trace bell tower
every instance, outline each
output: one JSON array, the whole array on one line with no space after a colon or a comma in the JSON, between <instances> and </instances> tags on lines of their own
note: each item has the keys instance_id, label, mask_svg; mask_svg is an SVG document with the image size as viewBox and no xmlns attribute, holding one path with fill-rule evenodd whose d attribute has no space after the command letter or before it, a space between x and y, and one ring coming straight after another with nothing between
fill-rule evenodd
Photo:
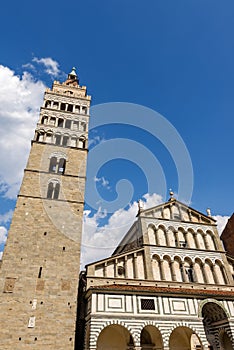
<instances>
[{"instance_id":1,"label":"bell tower","mask_svg":"<svg viewBox=\"0 0 234 350\"><path fill-rule=\"evenodd\" d=\"M51 89L46 89L35 134L16 205L3 256L0 272L0 300L1 304L0 319L0 348L5 350L10 349L39 349L64 350L74 349L76 319L78 280L80 265L80 252L86 171L89 112L91 98L87 95L85 86L81 86L74 67L64 83L55 81Z\"/></svg>"}]
</instances>

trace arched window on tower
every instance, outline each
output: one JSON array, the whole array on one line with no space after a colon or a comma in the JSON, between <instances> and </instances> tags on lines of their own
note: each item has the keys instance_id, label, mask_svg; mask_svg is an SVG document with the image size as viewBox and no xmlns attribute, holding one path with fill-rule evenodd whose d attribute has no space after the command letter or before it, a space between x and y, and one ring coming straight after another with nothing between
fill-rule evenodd
<instances>
[{"instance_id":1,"label":"arched window on tower","mask_svg":"<svg viewBox=\"0 0 234 350\"><path fill-rule=\"evenodd\" d=\"M73 112L73 105L72 104L68 104L67 111L72 112Z\"/></svg>"},{"instance_id":2,"label":"arched window on tower","mask_svg":"<svg viewBox=\"0 0 234 350\"><path fill-rule=\"evenodd\" d=\"M44 142L44 135L45 135L44 131L39 131L37 132L36 141L40 142Z\"/></svg>"},{"instance_id":3,"label":"arched window on tower","mask_svg":"<svg viewBox=\"0 0 234 350\"><path fill-rule=\"evenodd\" d=\"M63 174L65 173L66 159L64 158L56 159L58 158L54 156L50 158L49 172L61 174Z\"/></svg>"},{"instance_id":4,"label":"arched window on tower","mask_svg":"<svg viewBox=\"0 0 234 350\"><path fill-rule=\"evenodd\" d=\"M45 103L45 108L50 108L51 106L51 101L47 100Z\"/></svg>"},{"instance_id":5,"label":"arched window on tower","mask_svg":"<svg viewBox=\"0 0 234 350\"><path fill-rule=\"evenodd\" d=\"M54 172L55 174L56 170L57 162L57 158L56 157L52 157L50 161L49 170L49 172Z\"/></svg>"},{"instance_id":6,"label":"arched window on tower","mask_svg":"<svg viewBox=\"0 0 234 350\"><path fill-rule=\"evenodd\" d=\"M86 139L82 137L79 139L78 146L80 148L85 148L86 144Z\"/></svg>"},{"instance_id":7,"label":"arched window on tower","mask_svg":"<svg viewBox=\"0 0 234 350\"><path fill-rule=\"evenodd\" d=\"M58 127L63 127L64 121L64 119L60 118L58 120Z\"/></svg>"},{"instance_id":8,"label":"arched window on tower","mask_svg":"<svg viewBox=\"0 0 234 350\"><path fill-rule=\"evenodd\" d=\"M47 193L47 197L48 199L52 199L53 195L54 188L54 184L51 182L50 184L49 182Z\"/></svg>"},{"instance_id":9,"label":"arched window on tower","mask_svg":"<svg viewBox=\"0 0 234 350\"><path fill-rule=\"evenodd\" d=\"M61 143L61 136L62 135L59 134L55 135L55 143L56 145L60 145Z\"/></svg>"},{"instance_id":10,"label":"arched window on tower","mask_svg":"<svg viewBox=\"0 0 234 350\"><path fill-rule=\"evenodd\" d=\"M67 136L63 136L62 144L63 146L67 146L68 144L69 137Z\"/></svg>"},{"instance_id":11,"label":"arched window on tower","mask_svg":"<svg viewBox=\"0 0 234 350\"><path fill-rule=\"evenodd\" d=\"M58 182L52 181L48 184L47 197L47 199L57 199L59 198L60 184Z\"/></svg>"},{"instance_id":12,"label":"arched window on tower","mask_svg":"<svg viewBox=\"0 0 234 350\"><path fill-rule=\"evenodd\" d=\"M41 124L47 124L48 122L48 118L45 114L45 116L42 116L41 120Z\"/></svg>"},{"instance_id":13,"label":"arched window on tower","mask_svg":"<svg viewBox=\"0 0 234 350\"><path fill-rule=\"evenodd\" d=\"M70 129L71 127L71 120L70 119L66 119L65 124L65 128L66 128Z\"/></svg>"},{"instance_id":14,"label":"arched window on tower","mask_svg":"<svg viewBox=\"0 0 234 350\"><path fill-rule=\"evenodd\" d=\"M59 160L58 169L58 173L63 174L64 174L65 171L66 161L64 158L62 158Z\"/></svg>"},{"instance_id":15,"label":"arched window on tower","mask_svg":"<svg viewBox=\"0 0 234 350\"><path fill-rule=\"evenodd\" d=\"M54 189L54 195L53 199L58 199L59 195L60 185L59 183L56 183Z\"/></svg>"},{"instance_id":16,"label":"arched window on tower","mask_svg":"<svg viewBox=\"0 0 234 350\"><path fill-rule=\"evenodd\" d=\"M66 104L65 103L61 103L61 105L60 109L65 111L66 107Z\"/></svg>"}]
</instances>

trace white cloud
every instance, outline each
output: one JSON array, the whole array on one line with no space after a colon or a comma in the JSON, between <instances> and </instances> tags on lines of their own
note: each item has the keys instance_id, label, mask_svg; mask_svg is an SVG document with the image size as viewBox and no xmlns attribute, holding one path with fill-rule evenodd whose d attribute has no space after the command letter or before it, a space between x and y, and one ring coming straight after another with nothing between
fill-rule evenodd
<instances>
[{"instance_id":1,"label":"white cloud","mask_svg":"<svg viewBox=\"0 0 234 350\"><path fill-rule=\"evenodd\" d=\"M103 177L100 178L96 177L95 176L94 181L98 183L103 187L108 189L112 188L109 186L109 181Z\"/></svg>"},{"instance_id":2,"label":"white cloud","mask_svg":"<svg viewBox=\"0 0 234 350\"><path fill-rule=\"evenodd\" d=\"M212 217L216 220L217 220L217 230L218 228L219 235L221 235L226 225L229 218L229 216L225 216L217 215Z\"/></svg>"},{"instance_id":3,"label":"white cloud","mask_svg":"<svg viewBox=\"0 0 234 350\"><path fill-rule=\"evenodd\" d=\"M5 243L7 239L7 229L5 227L1 226L0 227L0 245Z\"/></svg>"},{"instance_id":4,"label":"white cloud","mask_svg":"<svg viewBox=\"0 0 234 350\"><path fill-rule=\"evenodd\" d=\"M19 188L30 147L30 141L33 137L39 114L39 108L42 103L45 86L41 81L35 81L30 73L24 72L22 77L15 75L14 71L5 66L0 65L0 119L1 123L0 134L0 161L1 165L0 170L0 192L4 194L7 198L15 198Z\"/></svg>"},{"instance_id":5,"label":"white cloud","mask_svg":"<svg viewBox=\"0 0 234 350\"><path fill-rule=\"evenodd\" d=\"M90 211L85 211L84 216L82 248L82 266L90 262L101 259L110 255L111 255L116 247L136 219L136 216L138 212L138 203L134 202L128 209L120 209L113 213L109 219L107 224L99 228L100 219L102 219L107 215L99 210L94 216L90 217ZM144 206L145 209L162 203L162 197L156 193L151 195L147 194L143 196Z\"/></svg>"},{"instance_id":6,"label":"white cloud","mask_svg":"<svg viewBox=\"0 0 234 350\"><path fill-rule=\"evenodd\" d=\"M101 137L98 135L94 136L89 137L89 147L94 146L95 146L102 143L106 141L105 137ZM94 131L93 132L94 134Z\"/></svg>"},{"instance_id":7,"label":"white cloud","mask_svg":"<svg viewBox=\"0 0 234 350\"><path fill-rule=\"evenodd\" d=\"M42 64L45 68L46 73L50 75L50 76L54 78L54 77L58 77L61 73L60 69L59 68L59 63L51 58L49 57L43 58L39 58L35 57L31 60L34 62L39 63L37 64Z\"/></svg>"},{"instance_id":8,"label":"white cloud","mask_svg":"<svg viewBox=\"0 0 234 350\"><path fill-rule=\"evenodd\" d=\"M10 210L4 214L1 215L0 213L0 222L2 225L2 223L6 224L8 222L12 219L13 211L14 210Z\"/></svg>"},{"instance_id":9,"label":"white cloud","mask_svg":"<svg viewBox=\"0 0 234 350\"><path fill-rule=\"evenodd\" d=\"M161 203L162 203L162 196L156 193L152 194L153 195L146 193L148 194L143 195L144 202L143 200L144 205L144 209L147 209L155 206Z\"/></svg>"}]
</instances>

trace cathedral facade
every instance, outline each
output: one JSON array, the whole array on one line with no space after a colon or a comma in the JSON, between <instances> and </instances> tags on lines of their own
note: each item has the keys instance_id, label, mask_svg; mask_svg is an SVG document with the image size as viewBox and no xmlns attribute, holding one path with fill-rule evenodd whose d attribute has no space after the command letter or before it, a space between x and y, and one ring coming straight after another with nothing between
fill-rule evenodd
<instances>
[{"instance_id":1,"label":"cathedral facade","mask_svg":"<svg viewBox=\"0 0 234 350\"><path fill-rule=\"evenodd\" d=\"M52 89L46 90L29 156L3 256L0 272L0 349L99 350L229 350L234 348L234 309L233 256L227 255L218 234L216 223L209 210L205 215L176 200L171 192L169 201L145 211L140 205L136 220L111 256L86 266L86 270L80 273L80 252L85 186L90 98L87 94L86 87L80 85L74 68L63 83L54 82Z\"/></svg>"},{"instance_id":2,"label":"cathedral facade","mask_svg":"<svg viewBox=\"0 0 234 350\"><path fill-rule=\"evenodd\" d=\"M176 200L171 192L171 197L167 202L152 208L144 210L140 207L137 219L118 246L111 257L88 265L81 278L84 288L83 297L86 301L84 350L98 350L119 349L138 350L167 350L218 349L229 350L233 349L234 329L234 297L233 268L232 261L227 257L218 234L215 222L209 211L207 216L191 208Z\"/></svg>"}]
</instances>

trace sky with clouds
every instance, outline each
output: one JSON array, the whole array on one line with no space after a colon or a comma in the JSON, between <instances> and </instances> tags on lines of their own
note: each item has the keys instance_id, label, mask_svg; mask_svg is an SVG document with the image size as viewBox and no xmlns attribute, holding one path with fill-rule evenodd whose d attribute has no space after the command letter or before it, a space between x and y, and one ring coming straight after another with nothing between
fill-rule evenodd
<instances>
[{"instance_id":1,"label":"sky with clouds","mask_svg":"<svg viewBox=\"0 0 234 350\"><path fill-rule=\"evenodd\" d=\"M141 1L101 1L88 0L83 3L72 1L68 4L60 1L34 3L24 0L11 8L11 2L5 2L2 6L0 26L1 47L0 80L0 250L3 249L16 199L43 97L44 90L56 79L62 81L73 66L77 67L81 85L86 85L92 97L92 106L116 102L138 104L157 112L171 124L181 138L186 148L193 168L191 206L204 213L208 206L216 218L220 231L233 211L233 196L234 190L233 177L234 169L232 152L234 148L233 127L234 104L233 93L234 65L233 24L234 4L231 0L223 2L216 0ZM116 207L112 214L106 211L100 200L95 211L87 202L84 220L83 263L110 254L134 220L137 210L137 200L141 198L147 207L167 200L169 188L180 194L179 185L181 165L151 124L150 117L146 111L139 123L135 120L128 124L118 124L118 119L111 119L110 125L100 125L92 129L90 135L90 149L94 153L95 147L120 149L119 140L127 140L126 153L135 145L141 145L124 160L119 156L107 161L102 160L94 177L89 162L87 177L90 173L99 195L104 201L115 201L118 196L118 184L132 195L122 206ZM177 151L179 139L167 128L164 134ZM136 157L143 149L147 150L144 164ZM184 164L184 174L191 178L190 167ZM8 17L5 13L11 13L11 26ZM97 245L101 249L92 251Z\"/></svg>"}]
</instances>

